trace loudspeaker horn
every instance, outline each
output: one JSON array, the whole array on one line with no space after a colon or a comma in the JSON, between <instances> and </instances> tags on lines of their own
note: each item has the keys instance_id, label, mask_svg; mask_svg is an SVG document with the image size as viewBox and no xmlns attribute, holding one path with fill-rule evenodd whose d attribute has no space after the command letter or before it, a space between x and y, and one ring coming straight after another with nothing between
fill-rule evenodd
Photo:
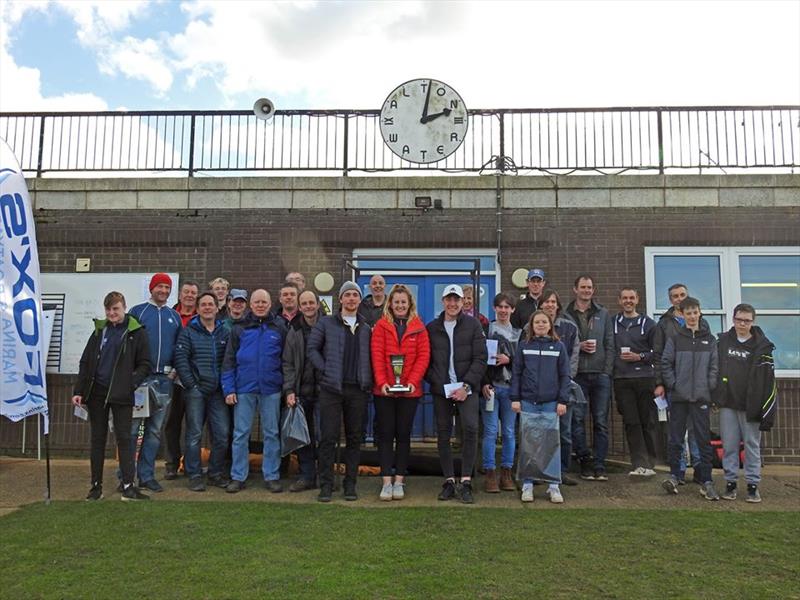
<instances>
[{"instance_id":1,"label":"loudspeaker horn","mask_svg":"<svg viewBox=\"0 0 800 600\"><path fill-rule=\"evenodd\" d=\"M273 102L267 98L260 98L253 104L253 111L256 117L257 118L262 120L269 121L273 118L275 111L275 107Z\"/></svg>"}]
</instances>

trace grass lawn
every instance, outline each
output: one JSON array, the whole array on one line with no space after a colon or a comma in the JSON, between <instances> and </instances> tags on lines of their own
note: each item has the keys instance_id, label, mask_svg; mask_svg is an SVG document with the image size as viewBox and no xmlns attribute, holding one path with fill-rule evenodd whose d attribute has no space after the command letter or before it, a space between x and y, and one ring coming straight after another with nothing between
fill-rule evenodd
<instances>
[{"instance_id":1,"label":"grass lawn","mask_svg":"<svg viewBox=\"0 0 800 600\"><path fill-rule=\"evenodd\" d=\"M583 510L548 511L460 507L368 509L353 506L285 505L262 503L227 503L157 502L133 505L108 500L94 504L71 502L31 505L0 519L0 598L294 598L430 598L609 597L800 598L800 518L796 512L743 513L707 511Z\"/></svg>"}]
</instances>

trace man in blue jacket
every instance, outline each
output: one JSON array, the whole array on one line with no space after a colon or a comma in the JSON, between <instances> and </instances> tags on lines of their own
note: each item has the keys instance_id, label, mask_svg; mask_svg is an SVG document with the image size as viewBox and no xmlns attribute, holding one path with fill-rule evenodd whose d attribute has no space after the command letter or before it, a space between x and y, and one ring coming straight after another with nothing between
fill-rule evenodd
<instances>
[{"instance_id":1,"label":"man in blue jacket","mask_svg":"<svg viewBox=\"0 0 800 600\"><path fill-rule=\"evenodd\" d=\"M172 280L167 273L156 273L151 279L149 286L151 296L149 300L131 308L130 314L143 325L147 333L152 371L143 384L149 388L152 401L150 407L150 415L145 422L145 429L137 467L140 487L159 493L164 490L155 477L155 462L162 438L162 427L172 398L173 382L176 376L173 359L176 341L182 327L181 316L172 308L166 305L172 288ZM140 420L134 418L132 434L136 440Z\"/></svg>"},{"instance_id":2,"label":"man in blue jacket","mask_svg":"<svg viewBox=\"0 0 800 600\"><path fill-rule=\"evenodd\" d=\"M270 312L271 300L268 291L258 288L252 294L250 300L250 314L241 322L233 327L223 363L222 376L222 387L226 403L234 407L234 429L232 445L231 480L225 491L233 494L244 488L249 472L249 439L255 413L259 412L263 443L262 472L266 488L275 494L284 491L280 482L280 446L279 425L282 383L282 350L287 331L285 322Z\"/></svg>"},{"instance_id":3,"label":"man in blue jacket","mask_svg":"<svg viewBox=\"0 0 800 600\"><path fill-rule=\"evenodd\" d=\"M218 300L213 292L204 292L197 300L198 315L191 319L179 336L175 353L175 365L184 387L184 396L186 420L185 447L185 472L189 479L189 490L198 492L205 491L206 487L202 477L200 451L200 445L204 423L208 417L211 443L211 453L208 469L208 483L217 487L226 487L229 482L225 470L225 462L230 434L230 415L228 406L224 402L220 383L222 364L229 337L229 330L218 317Z\"/></svg>"}]
</instances>

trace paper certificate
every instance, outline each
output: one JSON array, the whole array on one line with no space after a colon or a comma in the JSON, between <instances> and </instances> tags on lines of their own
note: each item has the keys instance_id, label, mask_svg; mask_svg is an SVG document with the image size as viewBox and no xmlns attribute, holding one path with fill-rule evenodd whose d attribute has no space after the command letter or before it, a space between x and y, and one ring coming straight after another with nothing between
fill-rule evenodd
<instances>
[{"instance_id":1,"label":"paper certificate","mask_svg":"<svg viewBox=\"0 0 800 600\"><path fill-rule=\"evenodd\" d=\"M458 382L454 383L446 384L445 383L444 388L445 397L450 398L452 393L464 386L463 382Z\"/></svg>"},{"instance_id":2,"label":"paper certificate","mask_svg":"<svg viewBox=\"0 0 800 600\"><path fill-rule=\"evenodd\" d=\"M486 344L488 355L487 365L496 365L497 363L498 340L492 339L486 339Z\"/></svg>"}]
</instances>

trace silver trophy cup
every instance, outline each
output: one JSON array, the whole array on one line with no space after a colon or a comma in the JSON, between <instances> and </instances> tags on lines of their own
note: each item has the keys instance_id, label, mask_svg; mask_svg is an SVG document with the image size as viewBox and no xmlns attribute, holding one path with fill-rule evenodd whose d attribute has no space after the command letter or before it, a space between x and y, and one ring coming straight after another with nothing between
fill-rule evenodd
<instances>
[{"instance_id":1,"label":"silver trophy cup","mask_svg":"<svg viewBox=\"0 0 800 600\"><path fill-rule=\"evenodd\" d=\"M405 357L404 355L390 355L390 361L395 378L395 384L389 387L389 393L400 393L411 392L411 386L401 384L400 380L404 365Z\"/></svg>"}]
</instances>

